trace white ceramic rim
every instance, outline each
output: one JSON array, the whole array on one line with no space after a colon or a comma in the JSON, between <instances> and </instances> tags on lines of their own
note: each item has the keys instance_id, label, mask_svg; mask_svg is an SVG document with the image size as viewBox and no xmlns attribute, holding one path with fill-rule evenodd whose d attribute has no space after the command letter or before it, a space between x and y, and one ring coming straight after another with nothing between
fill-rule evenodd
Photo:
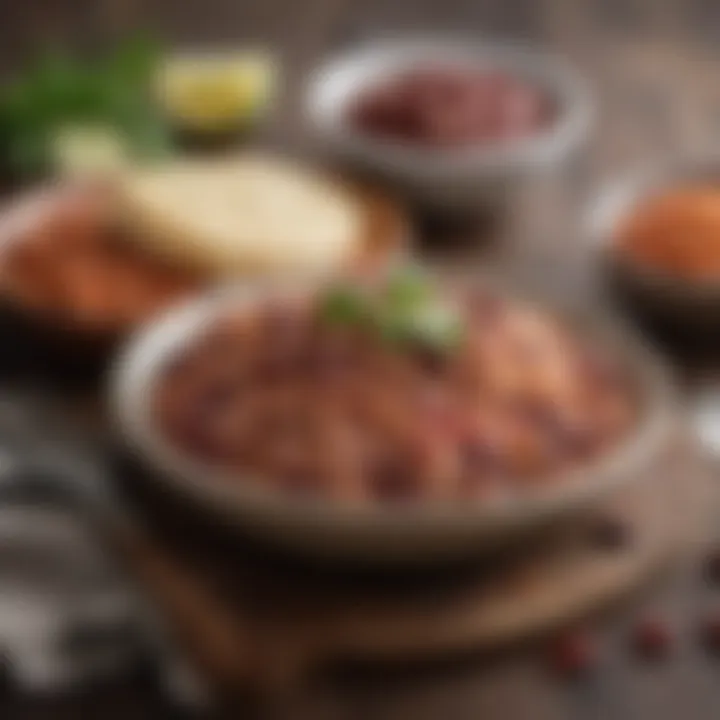
<instances>
[{"instance_id":1,"label":"white ceramic rim","mask_svg":"<svg viewBox=\"0 0 720 720\"><path fill-rule=\"evenodd\" d=\"M323 141L329 141L367 162L394 167L421 177L429 177L508 173L541 167L557 162L578 147L590 132L594 115L594 107L587 82L566 60L526 44L485 40L480 38L451 38L437 35L374 42L330 58L312 74L307 84L304 101L304 113L310 125ZM557 116L547 129L527 138L493 146L462 147L456 150L431 150L370 137L349 127L343 116L347 104L362 88L379 79L418 65L426 66L432 62L503 70L544 88L556 103Z\"/></svg>"},{"instance_id":2,"label":"white ceramic rim","mask_svg":"<svg viewBox=\"0 0 720 720\"><path fill-rule=\"evenodd\" d=\"M591 465L574 469L563 479L538 492L490 504L418 504L400 508L380 506L358 508L325 501L289 498L256 482L238 482L237 475L216 471L187 457L162 436L151 417L150 401L153 385L164 362L205 328L209 319L225 308L255 303L266 296L267 285L224 288L170 310L163 317L145 327L129 341L112 369L109 385L110 413L121 439L157 472L158 479L227 519L260 521L262 526L282 523L285 528L311 525L337 537L373 534L410 544L426 534L441 541L443 534L505 535L524 526L540 524L542 520L583 505L638 476L645 461L659 449L673 420L673 386L665 366L638 341L613 328L616 342L640 384L643 410L636 429L616 448Z\"/></svg>"}]
</instances>

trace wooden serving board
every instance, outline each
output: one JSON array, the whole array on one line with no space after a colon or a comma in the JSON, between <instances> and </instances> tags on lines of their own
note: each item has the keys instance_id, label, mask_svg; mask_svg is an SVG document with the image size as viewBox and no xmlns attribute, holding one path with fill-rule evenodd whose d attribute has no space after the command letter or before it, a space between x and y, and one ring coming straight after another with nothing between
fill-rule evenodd
<instances>
[{"instance_id":1,"label":"wooden serving board","mask_svg":"<svg viewBox=\"0 0 720 720\"><path fill-rule=\"evenodd\" d=\"M577 618L635 588L659 569L701 524L700 514L711 507L711 485L697 463L687 465L687 453L674 451L672 465L659 461L656 474L619 493L587 515L535 537L521 548L472 566L382 576L365 573L359 576L347 572L271 559L259 562L231 549L190 548L177 536L199 537L182 521L153 540L127 535L122 546L131 569L157 605L202 675L216 687L233 688L246 684L274 691L292 685L326 664L343 659L392 661L495 648L548 630ZM609 517L624 524L627 540L611 548L599 536Z\"/></svg>"}]
</instances>

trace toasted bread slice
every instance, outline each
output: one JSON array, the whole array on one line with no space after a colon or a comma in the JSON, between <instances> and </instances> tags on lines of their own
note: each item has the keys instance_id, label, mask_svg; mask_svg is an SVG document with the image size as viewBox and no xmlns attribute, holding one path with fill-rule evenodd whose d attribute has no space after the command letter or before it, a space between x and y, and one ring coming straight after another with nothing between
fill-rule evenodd
<instances>
[{"instance_id":1,"label":"toasted bread slice","mask_svg":"<svg viewBox=\"0 0 720 720\"><path fill-rule=\"evenodd\" d=\"M342 267L359 251L364 234L362 209L341 185L292 163L263 155L244 155L227 159L185 161L129 174L120 181L119 193L121 209L134 237L151 251L161 254L168 259L221 275L265 273L327 273Z\"/></svg>"}]
</instances>

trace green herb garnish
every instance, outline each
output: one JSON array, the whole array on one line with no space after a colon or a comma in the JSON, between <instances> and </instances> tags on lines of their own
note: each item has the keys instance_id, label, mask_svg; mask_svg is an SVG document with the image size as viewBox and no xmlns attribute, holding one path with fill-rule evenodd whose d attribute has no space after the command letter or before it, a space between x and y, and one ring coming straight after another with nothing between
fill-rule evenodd
<instances>
[{"instance_id":1,"label":"green herb garnish","mask_svg":"<svg viewBox=\"0 0 720 720\"><path fill-rule=\"evenodd\" d=\"M408 319L410 337L419 343L434 349L452 350L460 344L463 336L463 325L459 314L451 307L438 303L427 303L412 313Z\"/></svg>"},{"instance_id":2,"label":"green herb garnish","mask_svg":"<svg viewBox=\"0 0 720 720\"><path fill-rule=\"evenodd\" d=\"M370 327L389 343L400 346L421 346L440 351L452 351L462 340L464 329L461 314L438 297L429 279L416 269L405 269L389 278L379 292L370 293L360 288L348 285L332 288L325 297L322 306L322 317L333 323Z\"/></svg>"},{"instance_id":3,"label":"green herb garnish","mask_svg":"<svg viewBox=\"0 0 720 720\"><path fill-rule=\"evenodd\" d=\"M417 267L411 266L396 271L388 280L383 294L384 303L388 309L398 312L410 311L430 300L433 295L433 289L431 283L425 273Z\"/></svg>"},{"instance_id":4,"label":"green herb garnish","mask_svg":"<svg viewBox=\"0 0 720 720\"><path fill-rule=\"evenodd\" d=\"M22 177L32 177L57 168L57 138L76 127L80 133L89 128L94 136L105 133L110 137L119 139L127 157L146 158L164 154L170 146L170 134L151 98L151 83L159 57L159 47L144 36L126 40L106 56L87 63L62 50L48 50L11 81L0 87L0 160L6 169Z\"/></svg>"},{"instance_id":5,"label":"green herb garnish","mask_svg":"<svg viewBox=\"0 0 720 720\"><path fill-rule=\"evenodd\" d=\"M335 324L341 324L356 325L367 321L371 315L369 298L361 288L351 285L334 287L329 290L323 300L321 311L322 318L326 321Z\"/></svg>"}]
</instances>

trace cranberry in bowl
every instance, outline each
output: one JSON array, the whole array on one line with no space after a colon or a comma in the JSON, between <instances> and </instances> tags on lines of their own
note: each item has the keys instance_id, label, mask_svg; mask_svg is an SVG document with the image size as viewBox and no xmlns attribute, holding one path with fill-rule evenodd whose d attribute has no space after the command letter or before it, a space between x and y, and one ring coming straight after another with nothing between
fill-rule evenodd
<instances>
[{"instance_id":1,"label":"cranberry in bowl","mask_svg":"<svg viewBox=\"0 0 720 720\"><path fill-rule=\"evenodd\" d=\"M479 205L497 204L511 184L535 171L558 168L587 137L592 117L592 106L586 84L571 65L544 52L524 46L459 39L415 38L370 45L329 60L315 71L308 84L304 111L310 128L323 148L364 172L377 176L422 205L439 210L471 210Z\"/></svg>"},{"instance_id":2,"label":"cranberry in bowl","mask_svg":"<svg viewBox=\"0 0 720 720\"><path fill-rule=\"evenodd\" d=\"M591 336L544 307L486 287L448 291L412 274L399 273L372 286L343 284L316 289L245 288L200 300L176 310L140 334L120 358L110 392L118 426L127 443L164 478L167 488L187 494L222 517L297 549L355 559L414 561L475 554L585 504L620 483L642 475L638 468L654 451L667 423L667 387L662 369L638 347Z\"/></svg>"},{"instance_id":3,"label":"cranberry in bowl","mask_svg":"<svg viewBox=\"0 0 720 720\"><path fill-rule=\"evenodd\" d=\"M445 67L428 65L404 72L362 90L348 108L346 121L355 131L380 140L394 141L418 148L446 150L498 145L524 140L547 129L552 122L555 111L551 97L541 89L520 78L499 70L477 69L449 65Z\"/></svg>"}]
</instances>

